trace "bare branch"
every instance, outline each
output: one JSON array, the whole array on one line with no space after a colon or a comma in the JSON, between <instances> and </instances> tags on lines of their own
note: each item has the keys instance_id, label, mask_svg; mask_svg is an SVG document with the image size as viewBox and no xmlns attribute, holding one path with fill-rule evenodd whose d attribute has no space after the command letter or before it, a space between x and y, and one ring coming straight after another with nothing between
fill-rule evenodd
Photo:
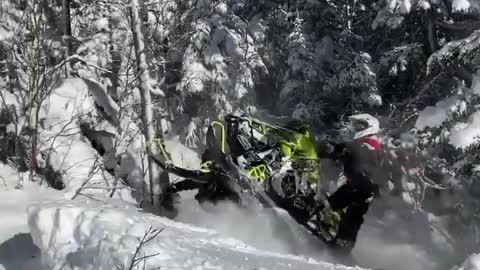
<instances>
[{"instance_id":1,"label":"bare branch","mask_svg":"<svg viewBox=\"0 0 480 270\"><path fill-rule=\"evenodd\" d=\"M165 228L158 229L154 229L151 225L150 227L144 234L135 250L135 251L130 263L126 269L123 265L120 269L131 270L132 270L142 262L144 263L144 268L146 264L145 261L149 258L159 255L160 253L153 254L149 255L145 255L140 257L138 256L143 246L157 237L164 229ZM159 268L155 268L153 269L157 269Z\"/></svg>"}]
</instances>

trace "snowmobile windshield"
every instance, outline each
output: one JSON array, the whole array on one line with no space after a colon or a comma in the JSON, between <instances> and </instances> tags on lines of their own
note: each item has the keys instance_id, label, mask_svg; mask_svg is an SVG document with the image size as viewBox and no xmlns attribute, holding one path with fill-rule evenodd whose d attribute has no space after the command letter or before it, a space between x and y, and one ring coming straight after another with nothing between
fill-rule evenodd
<instances>
[{"instance_id":1,"label":"snowmobile windshield","mask_svg":"<svg viewBox=\"0 0 480 270\"><path fill-rule=\"evenodd\" d=\"M310 126L308 123L301 121L296 120L292 120L286 124L285 127L286 128L305 135L309 135L310 133Z\"/></svg>"}]
</instances>

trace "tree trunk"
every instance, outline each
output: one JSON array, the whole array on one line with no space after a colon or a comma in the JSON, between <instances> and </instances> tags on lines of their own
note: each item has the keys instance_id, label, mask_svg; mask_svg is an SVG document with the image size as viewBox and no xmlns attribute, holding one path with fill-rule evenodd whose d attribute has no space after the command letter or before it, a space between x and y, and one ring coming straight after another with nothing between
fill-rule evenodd
<instances>
[{"instance_id":1,"label":"tree trunk","mask_svg":"<svg viewBox=\"0 0 480 270\"><path fill-rule=\"evenodd\" d=\"M139 74L139 83L138 87L141 95L143 127L143 132L146 140L150 141L155 137L155 133L153 125L153 113L149 83L150 77L145 52L145 41L142 30L141 7L139 0L132 0L130 8L131 24L137 64L137 70ZM150 187L150 200L156 210L160 207L160 197L162 193L158 169L152 160L148 157L148 175Z\"/></svg>"},{"instance_id":2,"label":"tree trunk","mask_svg":"<svg viewBox=\"0 0 480 270\"><path fill-rule=\"evenodd\" d=\"M28 62L27 70L28 80L27 86L28 92L28 106L27 110L28 118L28 126L31 140L30 149L29 180L34 181L34 176L38 168L37 160L36 159L38 151L38 117L41 104L41 99L43 90L41 81L44 79L45 73L45 66L42 48L44 35L43 28L44 24L42 12L45 10L36 11L36 7L40 4L40 1L34 1L30 11L28 9L27 25L27 29L33 33L33 37L26 45L26 51Z\"/></svg>"},{"instance_id":3,"label":"tree trunk","mask_svg":"<svg viewBox=\"0 0 480 270\"><path fill-rule=\"evenodd\" d=\"M110 33L109 51L111 56L111 73L108 75L112 84L107 89L107 93L112 97L114 101L120 104L121 102L120 97L116 89L119 87L119 74L121 69L122 63L122 58L121 54L116 47L114 43L114 32L112 31ZM109 28L113 29L114 26L109 21Z\"/></svg>"},{"instance_id":4,"label":"tree trunk","mask_svg":"<svg viewBox=\"0 0 480 270\"><path fill-rule=\"evenodd\" d=\"M66 48L66 53L65 57L69 57L73 54L72 39L71 17L71 14L70 9L71 5L70 4L71 0L62 0L63 23L63 38L65 42ZM75 59L74 61L73 59L69 61L69 66L66 65L65 68L67 76L68 76L69 72L69 67L72 68L75 63Z\"/></svg>"},{"instance_id":5,"label":"tree trunk","mask_svg":"<svg viewBox=\"0 0 480 270\"><path fill-rule=\"evenodd\" d=\"M67 50L67 57L71 55L72 46L71 48L71 41L72 33L71 24L70 5L70 0L62 0L62 5L64 21L64 29L63 33L66 40Z\"/></svg>"}]
</instances>

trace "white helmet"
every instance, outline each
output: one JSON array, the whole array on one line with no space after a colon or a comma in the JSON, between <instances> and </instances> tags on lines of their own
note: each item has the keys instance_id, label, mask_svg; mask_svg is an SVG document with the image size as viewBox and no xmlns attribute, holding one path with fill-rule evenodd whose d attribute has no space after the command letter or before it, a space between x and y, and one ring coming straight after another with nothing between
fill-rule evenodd
<instances>
[{"instance_id":1,"label":"white helmet","mask_svg":"<svg viewBox=\"0 0 480 270\"><path fill-rule=\"evenodd\" d=\"M366 113L362 114L358 114L350 116L349 118L352 130L354 132L353 139L357 139L363 137L376 134L380 131L380 127L378 119L377 119L371 115Z\"/></svg>"}]
</instances>

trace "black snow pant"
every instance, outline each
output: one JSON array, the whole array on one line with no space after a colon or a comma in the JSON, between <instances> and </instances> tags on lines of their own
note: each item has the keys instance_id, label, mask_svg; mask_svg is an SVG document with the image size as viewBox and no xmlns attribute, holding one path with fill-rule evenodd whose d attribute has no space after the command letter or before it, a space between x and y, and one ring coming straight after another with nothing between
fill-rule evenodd
<instances>
[{"instance_id":1,"label":"black snow pant","mask_svg":"<svg viewBox=\"0 0 480 270\"><path fill-rule=\"evenodd\" d=\"M198 192L195 196L195 199L201 204L205 202L211 202L215 204L220 201L232 201L238 203L240 199L239 199L238 195L227 187L221 184L222 179L216 179L212 177L208 182L203 182L193 179L186 179L178 182L168 188L167 189L167 193L177 193L181 191L192 190L198 190Z\"/></svg>"},{"instance_id":2,"label":"black snow pant","mask_svg":"<svg viewBox=\"0 0 480 270\"><path fill-rule=\"evenodd\" d=\"M339 226L339 230L337 234L337 239L346 241L348 245L352 248L356 241L358 233L364 221L364 216L367 212L369 208L371 200L378 190L378 186L372 183L368 178L363 175L358 175L353 179L348 181L335 192L328 199L332 209L336 210L347 209L341 220Z\"/></svg>"}]
</instances>

